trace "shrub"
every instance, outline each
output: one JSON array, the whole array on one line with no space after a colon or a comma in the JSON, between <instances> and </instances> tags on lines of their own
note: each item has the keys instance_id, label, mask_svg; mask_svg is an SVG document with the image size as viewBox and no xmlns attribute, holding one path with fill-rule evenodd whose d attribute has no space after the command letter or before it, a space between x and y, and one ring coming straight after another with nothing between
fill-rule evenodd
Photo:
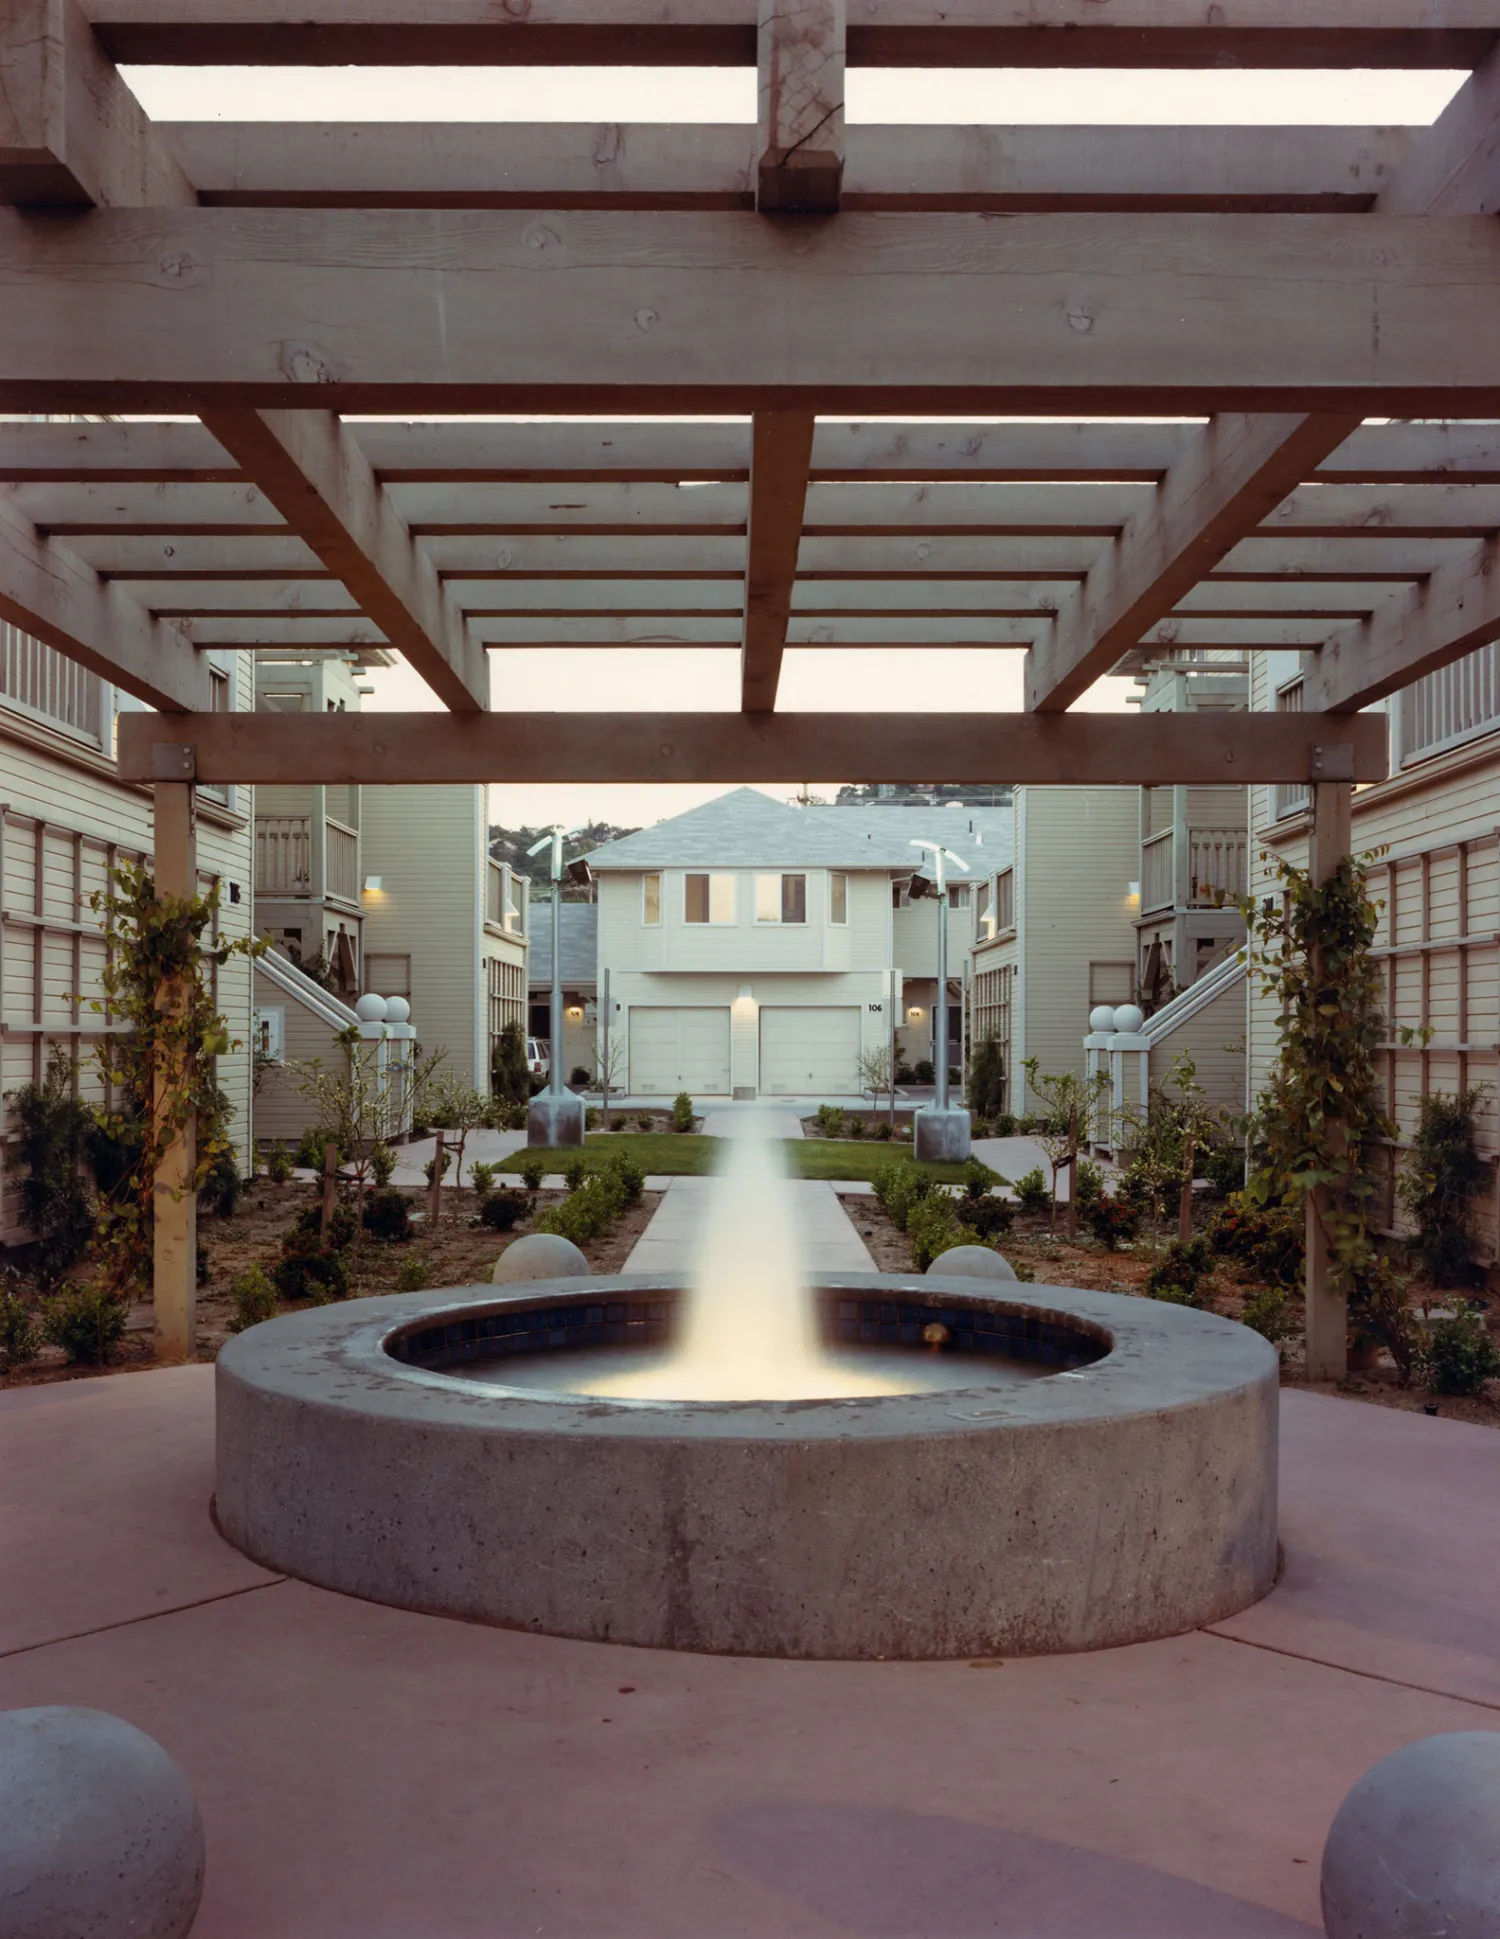
<instances>
[{"instance_id":1,"label":"shrub","mask_svg":"<svg viewBox=\"0 0 1500 1939\"><path fill-rule=\"evenodd\" d=\"M504 1232L510 1230L528 1214L531 1203L524 1194L510 1189L502 1188L485 1197L478 1214L480 1223L487 1228Z\"/></svg>"},{"instance_id":2,"label":"shrub","mask_svg":"<svg viewBox=\"0 0 1500 1939\"><path fill-rule=\"evenodd\" d=\"M387 1243L409 1242L413 1235L410 1199L398 1188L386 1187L368 1194L363 1213L363 1228L373 1237Z\"/></svg>"},{"instance_id":3,"label":"shrub","mask_svg":"<svg viewBox=\"0 0 1500 1939\"><path fill-rule=\"evenodd\" d=\"M1080 1157L1074 1169L1073 1189L1080 1211L1086 1211L1102 1197L1104 1188L1104 1176L1100 1167L1090 1160Z\"/></svg>"},{"instance_id":4,"label":"shrub","mask_svg":"<svg viewBox=\"0 0 1500 1939\"><path fill-rule=\"evenodd\" d=\"M580 1245L605 1233L624 1208L625 1198L619 1179L607 1169L589 1175L562 1203L552 1206L537 1222L537 1230L556 1232Z\"/></svg>"},{"instance_id":5,"label":"shrub","mask_svg":"<svg viewBox=\"0 0 1500 1939\"><path fill-rule=\"evenodd\" d=\"M872 1180L874 1193L895 1226L906 1231L910 1211L933 1191L932 1177L910 1160L883 1165Z\"/></svg>"},{"instance_id":6,"label":"shrub","mask_svg":"<svg viewBox=\"0 0 1500 1939\"><path fill-rule=\"evenodd\" d=\"M1202 1309L1212 1307L1211 1294L1203 1282L1212 1262L1212 1252L1206 1237L1199 1235L1186 1242L1173 1241L1144 1281L1144 1292L1152 1298Z\"/></svg>"},{"instance_id":7,"label":"shrub","mask_svg":"<svg viewBox=\"0 0 1500 1939\"><path fill-rule=\"evenodd\" d=\"M508 1130L525 1130L527 1122L527 1108L525 1103L512 1101L506 1104L501 1113L502 1128Z\"/></svg>"},{"instance_id":8,"label":"shrub","mask_svg":"<svg viewBox=\"0 0 1500 1939\"><path fill-rule=\"evenodd\" d=\"M347 1298L350 1289L347 1265L342 1249L321 1246L316 1234L298 1230L289 1235L283 1244L283 1255L274 1269L273 1277L278 1292L285 1301L307 1300L320 1304Z\"/></svg>"},{"instance_id":9,"label":"shrub","mask_svg":"<svg viewBox=\"0 0 1500 1939\"><path fill-rule=\"evenodd\" d=\"M124 1334L128 1315L127 1300L99 1286L82 1288L65 1284L52 1296L41 1303L41 1333L47 1342L62 1349L70 1365L106 1365L113 1359L116 1347Z\"/></svg>"},{"instance_id":10,"label":"shrub","mask_svg":"<svg viewBox=\"0 0 1500 1939\"><path fill-rule=\"evenodd\" d=\"M674 1100L671 1117L671 1125L674 1132L681 1133L692 1133L695 1121L691 1096L685 1092L679 1092Z\"/></svg>"},{"instance_id":11,"label":"shrub","mask_svg":"<svg viewBox=\"0 0 1500 1939\"><path fill-rule=\"evenodd\" d=\"M369 1163L372 1182L377 1189L384 1189L390 1185L397 1162L397 1155L393 1149L382 1142L375 1145L370 1153Z\"/></svg>"},{"instance_id":12,"label":"shrub","mask_svg":"<svg viewBox=\"0 0 1500 1939\"><path fill-rule=\"evenodd\" d=\"M354 1212L346 1206L335 1205L329 1222L328 1243L333 1250L344 1251L353 1245L356 1234L356 1224ZM313 1206L304 1211L299 1217L293 1233L300 1238L321 1239L321 1206Z\"/></svg>"},{"instance_id":13,"label":"shrub","mask_svg":"<svg viewBox=\"0 0 1500 1939\"><path fill-rule=\"evenodd\" d=\"M970 1201L978 1201L986 1198L993 1186L1000 1181L997 1174L979 1159L972 1156L963 1165L962 1182L965 1198Z\"/></svg>"},{"instance_id":14,"label":"shrub","mask_svg":"<svg viewBox=\"0 0 1500 1939\"><path fill-rule=\"evenodd\" d=\"M435 1181L435 1169L438 1164L438 1154L435 1152L433 1157L426 1162L423 1169L427 1183L431 1186ZM445 1145L441 1153L441 1177L445 1178L452 1166L453 1160L452 1154Z\"/></svg>"},{"instance_id":15,"label":"shrub","mask_svg":"<svg viewBox=\"0 0 1500 1939\"><path fill-rule=\"evenodd\" d=\"M563 1162L562 1171L567 1191L571 1194L578 1191L590 1173L587 1161L581 1153L576 1153Z\"/></svg>"},{"instance_id":16,"label":"shrub","mask_svg":"<svg viewBox=\"0 0 1500 1939\"><path fill-rule=\"evenodd\" d=\"M293 1171L293 1161L282 1140L276 1140L267 1156L266 1165L267 1174L270 1180L279 1185L289 1181Z\"/></svg>"},{"instance_id":17,"label":"shrub","mask_svg":"<svg viewBox=\"0 0 1500 1939\"><path fill-rule=\"evenodd\" d=\"M639 1204L644 1196L645 1184L645 1172L637 1159L627 1151L617 1150L609 1160L609 1170L620 1185L624 1206L629 1207Z\"/></svg>"},{"instance_id":18,"label":"shrub","mask_svg":"<svg viewBox=\"0 0 1500 1939\"><path fill-rule=\"evenodd\" d=\"M230 1332L239 1333L276 1316L279 1306L276 1289L271 1279L260 1265L252 1265L235 1278L230 1289L234 1310L229 1327Z\"/></svg>"},{"instance_id":19,"label":"shrub","mask_svg":"<svg viewBox=\"0 0 1500 1939\"><path fill-rule=\"evenodd\" d=\"M1438 1092L1422 1098L1420 1121L1399 1183L1399 1196L1418 1228L1411 1246L1424 1271L1438 1287L1468 1285L1477 1278L1470 1225L1470 1203L1485 1181L1487 1168L1477 1149L1476 1112L1484 1087L1476 1086L1454 1096Z\"/></svg>"},{"instance_id":20,"label":"shrub","mask_svg":"<svg viewBox=\"0 0 1500 1939\"><path fill-rule=\"evenodd\" d=\"M1095 1239L1112 1251L1136 1238L1139 1229L1140 1212L1129 1200L1116 1196L1102 1196L1086 1208L1086 1219Z\"/></svg>"},{"instance_id":21,"label":"shrub","mask_svg":"<svg viewBox=\"0 0 1500 1939\"><path fill-rule=\"evenodd\" d=\"M0 1371L8 1371L31 1362L37 1358L42 1342L42 1334L26 1304L12 1286L0 1287Z\"/></svg>"},{"instance_id":22,"label":"shrub","mask_svg":"<svg viewBox=\"0 0 1500 1939\"><path fill-rule=\"evenodd\" d=\"M891 1124L888 1119L882 1119L876 1124L874 1134L877 1140L886 1142L890 1141L893 1135Z\"/></svg>"},{"instance_id":23,"label":"shrub","mask_svg":"<svg viewBox=\"0 0 1500 1939\"><path fill-rule=\"evenodd\" d=\"M1004 1052L999 1042L992 1037L973 1046L970 1057L969 1092L971 1105L982 1118L992 1117L1002 1109L1005 1083Z\"/></svg>"},{"instance_id":24,"label":"shrub","mask_svg":"<svg viewBox=\"0 0 1500 1939\"><path fill-rule=\"evenodd\" d=\"M1488 1380L1500 1374L1500 1353L1480 1311L1471 1301L1459 1301L1450 1316L1432 1322L1418 1361L1430 1393L1451 1396L1479 1394Z\"/></svg>"},{"instance_id":25,"label":"shrub","mask_svg":"<svg viewBox=\"0 0 1500 1939\"><path fill-rule=\"evenodd\" d=\"M304 1131L296 1147L295 1162L298 1167L322 1174L324 1165L324 1146L330 1142L335 1142L321 1127L311 1127Z\"/></svg>"},{"instance_id":26,"label":"shrub","mask_svg":"<svg viewBox=\"0 0 1500 1939\"><path fill-rule=\"evenodd\" d=\"M1388 1258L1376 1255L1356 1269L1348 1303L1350 1331L1370 1339L1390 1353L1403 1385L1409 1380L1418 1359L1421 1344L1406 1285Z\"/></svg>"},{"instance_id":27,"label":"shrub","mask_svg":"<svg viewBox=\"0 0 1500 1939\"><path fill-rule=\"evenodd\" d=\"M16 1134L15 1168L22 1172L20 1195L24 1220L37 1236L31 1260L37 1277L43 1286L54 1286L87 1248L95 1226L92 1196L85 1176L94 1122L89 1106L72 1094L77 1065L59 1047L52 1048L43 1082L23 1084L9 1097Z\"/></svg>"},{"instance_id":28,"label":"shrub","mask_svg":"<svg viewBox=\"0 0 1500 1939\"><path fill-rule=\"evenodd\" d=\"M1295 1304L1284 1287L1268 1284L1246 1301L1240 1316L1241 1323L1260 1334L1274 1346L1296 1334L1299 1324Z\"/></svg>"},{"instance_id":29,"label":"shrub","mask_svg":"<svg viewBox=\"0 0 1500 1939\"><path fill-rule=\"evenodd\" d=\"M967 1200L961 1205L960 1214L963 1222L980 1238L988 1240L1001 1236L1010 1231L1014 1223L1015 1209L1011 1201L995 1196L973 1200Z\"/></svg>"},{"instance_id":30,"label":"shrub","mask_svg":"<svg viewBox=\"0 0 1500 1939\"><path fill-rule=\"evenodd\" d=\"M1207 1226L1206 1236L1212 1249L1235 1259L1254 1275L1283 1288L1296 1287L1302 1276L1304 1257L1304 1220L1297 1212L1278 1206L1259 1208L1249 1203L1241 1192L1232 1193Z\"/></svg>"},{"instance_id":31,"label":"shrub","mask_svg":"<svg viewBox=\"0 0 1500 1939\"><path fill-rule=\"evenodd\" d=\"M842 1135L844 1124L845 1113L841 1108L824 1103L817 1106L816 1121L819 1130L825 1137L836 1138Z\"/></svg>"},{"instance_id":32,"label":"shrub","mask_svg":"<svg viewBox=\"0 0 1500 1939\"><path fill-rule=\"evenodd\" d=\"M1016 1135L1017 1121L1014 1114L1007 1111L1001 1113L996 1117L994 1125L995 1136L1008 1138Z\"/></svg>"},{"instance_id":33,"label":"shrub","mask_svg":"<svg viewBox=\"0 0 1500 1939\"><path fill-rule=\"evenodd\" d=\"M423 1290L429 1282L430 1272L429 1261L418 1255L408 1255L401 1262L396 1279L397 1291L410 1292Z\"/></svg>"},{"instance_id":34,"label":"shrub","mask_svg":"<svg viewBox=\"0 0 1500 1939\"><path fill-rule=\"evenodd\" d=\"M520 1104L523 1111L529 1088L529 1075L527 1070L525 1033L519 1021L512 1020L503 1027L493 1053L491 1069L491 1089L495 1095L510 1105Z\"/></svg>"},{"instance_id":35,"label":"shrub","mask_svg":"<svg viewBox=\"0 0 1500 1939\"><path fill-rule=\"evenodd\" d=\"M954 1200L945 1194L931 1193L910 1208L905 1229L911 1249L914 1268L923 1272L943 1253L952 1248L969 1242L971 1236L961 1224Z\"/></svg>"},{"instance_id":36,"label":"shrub","mask_svg":"<svg viewBox=\"0 0 1500 1939\"><path fill-rule=\"evenodd\" d=\"M545 1161L534 1153L528 1153L519 1166L519 1173L528 1191L535 1192L540 1190L546 1172Z\"/></svg>"},{"instance_id":37,"label":"shrub","mask_svg":"<svg viewBox=\"0 0 1500 1939\"><path fill-rule=\"evenodd\" d=\"M898 1125L894 1134L896 1139L906 1142L911 1142L913 1138L913 1129L910 1123Z\"/></svg>"},{"instance_id":38,"label":"shrub","mask_svg":"<svg viewBox=\"0 0 1500 1939\"><path fill-rule=\"evenodd\" d=\"M916 1074L912 1067L903 1059L898 1059L895 1077L897 1084L908 1085L916 1082Z\"/></svg>"},{"instance_id":39,"label":"shrub","mask_svg":"<svg viewBox=\"0 0 1500 1939\"><path fill-rule=\"evenodd\" d=\"M914 1068L914 1081L919 1085L932 1085L935 1080L935 1066L932 1060L928 1059L918 1060Z\"/></svg>"},{"instance_id":40,"label":"shrub","mask_svg":"<svg viewBox=\"0 0 1500 1939\"><path fill-rule=\"evenodd\" d=\"M1244 1154L1240 1147L1226 1143L1218 1143L1210 1146L1201 1154L1198 1171L1218 1196L1226 1196L1239 1190L1244 1182L1245 1171Z\"/></svg>"},{"instance_id":41,"label":"shrub","mask_svg":"<svg viewBox=\"0 0 1500 1939\"><path fill-rule=\"evenodd\" d=\"M850 1116L847 1125L847 1132L850 1139L861 1140L866 1136L867 1124L865 1118L858 1116Z\"/></svg>"},{"instance_id":42,"label":"shrub","mask_svg":"<svg viewBox=\"0 0 1500 1939\"><path fill-rule=\"evenodd\" d=\"M570 1072L569 1084L573 1089L587 1088L592 1080L592 1075L589 1069L581 1065L575 1065Z\"/></svg>"},{"instance_id":43,"label":"shrub","mask_svg":"<svg viewBox=\"0 0 1500 1939\"><path fill-rule=\"evenodd\" d=\"M636 1114L635 1123L638 1131L648 1133L652 1131L654 1126L654 1119L651 1113L645 1112Z\"/></svg>"},{"instance_id":44,"label":"shrub","mask_svg":"<svg viewBox=\"0 0 1500 1939\"><path fill-rule=\"evenodd\" d=\"M1052 1196L1041 1168L1037 1166L1017 1180L1014 1187L1019 1205L1028 1212L1046 1211L1051 1205Z\"/></svg>"},{"instance_id":45,"label":"shrub","mask_svg":"<svg viewBox=\"0 0 1500 1939\"><path fill-rule=\"evenodd\" d=\"M603 1120L603 1113L598 1107L588 1106L585 1111L585 1130L598 1130Z\"/></svg>"},{"instance_id":46,"label":"shrub","mask_svg":"<svg viewBox=\"0 0 1500 1939\"><path fill-rule=\"evenodd\" d=\"M245 1185L239 1172L233 1147L226 1145L216 1153L210 1168L199 1189L198 1198L199 1209L211 1216L231 1217L237 1208Z\"/></svg>"},{"instance_id":47,"label":"shrub","mask_svg":"<svg viewBox=\"0 0 1500 1939\"><path fill-rule=\"evenodd\" d=\"M471 1165L471 1182L474 1190L482 1197L486 1196L494 1190L497 1169L496 1165L479 1161Z\"/></svg>"}]
</instances>

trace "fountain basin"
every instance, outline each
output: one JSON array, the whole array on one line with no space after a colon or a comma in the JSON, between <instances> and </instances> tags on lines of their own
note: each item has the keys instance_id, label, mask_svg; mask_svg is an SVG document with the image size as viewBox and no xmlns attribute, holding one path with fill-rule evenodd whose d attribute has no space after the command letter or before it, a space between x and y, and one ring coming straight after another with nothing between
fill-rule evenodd
<instances>
[{"instance_id":1,"label":"fountain basin","mask_svg":"<svg viewBox=\"0 0 1500 1939\"><path fill-rule=\"evenodd\" d=\"M671 1334L682 1283L643 1276L532 1283L506 1293L489 1285L369 1299L283 1316L232 1339L217 1361L218 1522L229 1539L263 1566L379 1602L563 1636L719 1653L846 1659L1061 1653L1173 1634L1234 1613L1267 1592L1276 1574L1277 1356L1260 1337L1217 1317L1170 1305L1069 1288L1007 1285L1002 1298L976 1292L974 1280L854 1274L825 1279L818 1292L824 1339L918 1352L925 1325L944 1323L959 1383L946 1390L827 1400L706 1402L603 1399L567 1391L566 1357L582 1346L659 1347ZM558 1390L512 1391L449 1371L515 1356L557 1356ZM982 1361L1010 1356L1051 1370L1046 1378L982 1385Z\"/></svg>"}]
</instances>

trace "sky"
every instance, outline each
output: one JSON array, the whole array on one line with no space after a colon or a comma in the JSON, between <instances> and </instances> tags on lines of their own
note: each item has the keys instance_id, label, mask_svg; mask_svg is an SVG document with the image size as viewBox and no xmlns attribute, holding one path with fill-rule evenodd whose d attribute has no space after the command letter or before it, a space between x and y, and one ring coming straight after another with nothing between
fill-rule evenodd
<instances>
[{"instance_id":1,"label":"sky","mask_svg":"<svg viewBox=\"0 0 1500 1939\"><path fill-rule=\"evenodd\" d=\"M847 74L846 115L854 122L925 124L1195 124L1426 125L1468 76L1456 71L899 70L856 68ZM150 114L158 119L754 122L756 109L754 69L569 68L315 68L237 69L127 68L127 78ZM493 703L511 710L568 711L582 696L589 711L719 710L737 705L738 653L718 650L627 653L580 650L492 655ZM1023 653L926 650L915 694L909 653L790 652L785 663L778 705L790 710L1014 710L1020 707ZM506 824L607 820L628 826L673 815L723 792L723 786L492 785L490 818ZM403 665L370 674L371 710L436 707L425 685ZM1131 683L1107 679L1079 705L1105 711L1123 710ZM837 782L806 777L814 789L829 792ZM766 793L786 799L795 789L767 786Z\"/></svg>"}]
</instances>

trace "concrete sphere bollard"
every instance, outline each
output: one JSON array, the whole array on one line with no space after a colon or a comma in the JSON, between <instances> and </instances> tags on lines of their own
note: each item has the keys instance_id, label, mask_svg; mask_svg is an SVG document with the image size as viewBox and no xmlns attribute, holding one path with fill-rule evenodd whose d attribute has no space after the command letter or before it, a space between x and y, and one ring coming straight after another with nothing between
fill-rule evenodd
<instances>
[{"instance_id":1,"label":"concrete sphere bollard","mask_svg":"<svg viewBox=\"0 0 1500 1939\"><path fill-rule=\"evenodd\" d=\"M987 1247L976 1245L960 1245L938 1256L927 1269L927 1274L941 1277L956 1276L1014 1282L1017 1276L1010 1264L998 1253Z\"/></svg>"},{"instance_id":2,"label":"concrete sphere bollard","mask_svg":"<svg viewBox=\"0 0 1500 1939\"><path fill-rule=\"evenodd\" d=\"M1500 1732L1468 1731L1431 1736L1405 1746L1374 1765L1355 1783L1338 1811L1324 1847L1321 1882L1324 1924L1330 1939L1425 1939L1436 1933L1472 1935L1472 1939L1500 1939Z\"/></svg>"},{"instance_id":3,"label":"concrete sphere bollard","mask_svg":"<svg viewBox=\"0 0 1500 1939\"><path fill-rule=\"evenodd\" d=\"M93 1709L57 1706L0 1712L0 1930L6 1939L165 1939L186 1939L197 1912L204 1882L204 1834L196 1801L182 1771L153 1739L124 1720Z\"/></svg>"},{"instance_id":4,"label":"concrete sphere bollard","mask_svg":"<svg viewBox=\"0 0 1500 1939\"><path fill-rule=\"evenodd\" d=\"M519 1238L501 1254L492 1273L492 1282L498 1284L537 1280L558 1279L590 1275L591 1269L585 1256L575 1244L558 1233L532 1233Z\"/></svg>"}]
</instances>

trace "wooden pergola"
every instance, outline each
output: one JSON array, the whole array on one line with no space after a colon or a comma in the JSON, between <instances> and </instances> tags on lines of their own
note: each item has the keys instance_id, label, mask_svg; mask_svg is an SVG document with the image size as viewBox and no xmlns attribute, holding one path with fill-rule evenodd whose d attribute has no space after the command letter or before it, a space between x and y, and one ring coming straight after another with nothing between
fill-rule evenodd
<instances>
[{"instance_id":1,"label":"wooden pergola","mask_svg":"<svg viewBox=\"0 0 1500 1939\"><path fill-rule=\"evenodd\" d=\"M857 0L628 0L5 0L0 33L0 410L36 417L0 427L0 614L155 708L120 720L121 775L155 785L160 891L192 888L195 783L885 779L1312 784L1314 872L1348 852L1351 784L1385 775L1385 719L1358 710L1500 634L1500 6L1475 0ZM757 126L153 124L114 63L759 65ZM1473 74L1431 130L1324 127L845 127L848 64L900 67L1469 67ZM740 651L740 712L515 714L490 701L508 650L579 646ZM784 653L804 648L1015 651L1026 657L1022 713L796 714L776 709ZM449 711L307 718L214 712L205 648L306 649L346 644L397 649ZM1309 653L1302 713L1131 718L1069 711L1095 681L1140 647L1297 647ZM157 1333L164 1353L192 1353L193 1239L188 1140L163 1173L158 1203ZM1341 1370L1345 1322L1314 1244L1309 1261L1309 1369ZM132 422L44 422L65 412Z\"/></svg>"}]
</instances>

